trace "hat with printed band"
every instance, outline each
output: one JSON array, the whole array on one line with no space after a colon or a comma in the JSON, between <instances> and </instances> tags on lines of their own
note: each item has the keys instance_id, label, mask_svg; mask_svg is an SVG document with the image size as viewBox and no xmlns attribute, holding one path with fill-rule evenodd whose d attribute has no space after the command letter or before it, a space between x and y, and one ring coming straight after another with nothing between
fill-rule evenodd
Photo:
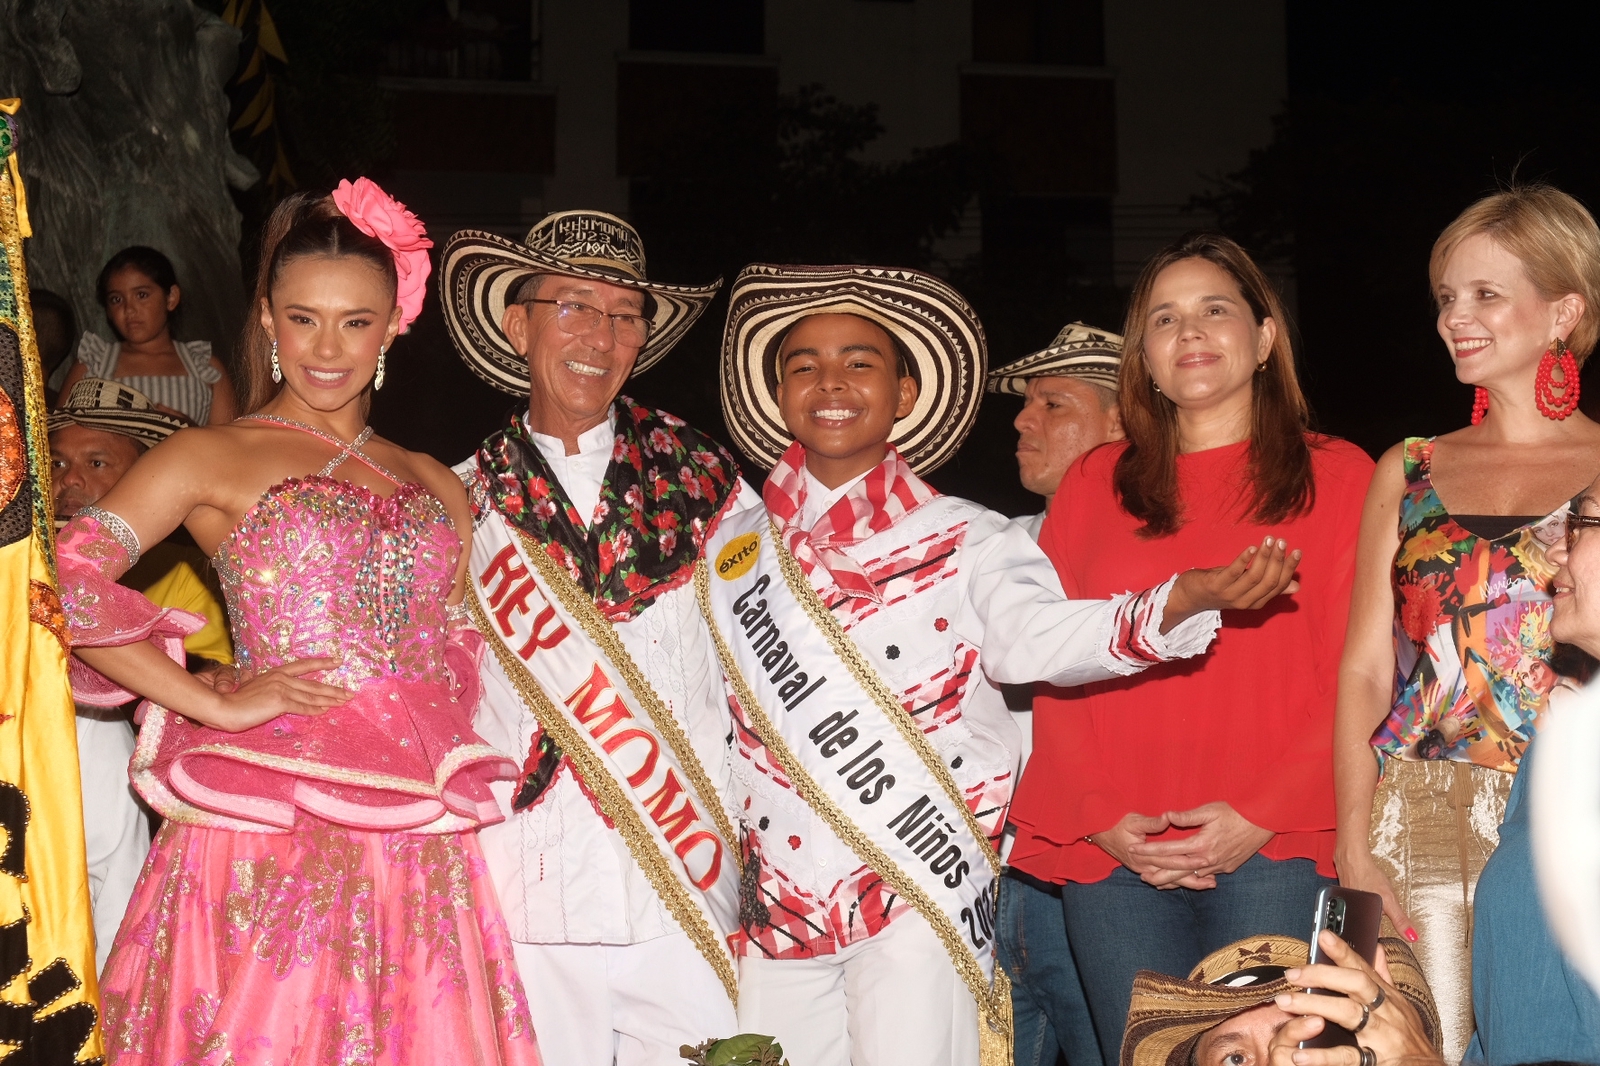
<instances>
[{"instance_id":1,"label":"hat with printed band","mask_svg":"<svg viewBox=\"0 0 1600 1066\"><path fill-rule=\"evenodd\" d=\"M988 373L987 388L991 392L1025 395L1027 379L1046 376L1063 376L1078 377L1116 393L1123 346L1123 336L1075 322L1064 327L1046 348L1021 357Z\"/></svg>"},{"instance_id":2,"label":"hat with printed band","mask_svg":"<svg viewBox=\"0 0 1600 1066\"><path fill-rule=\"evenodd\" d=\"M1307 942L1291 937L1269 935L1240 940L1204 957L1186 980L1140 969L1134 978L1130 1007L1120 1055L1120 1066L1188 1066L1196 1043L1204 1033L1236 1015L1271 1003L1278 994L1294 991L1283 977L1284 970L1307 965L1309 950ZM1386 917L1380 945L1385 954L1393 984L1417 1011L1438 1049L1440 1025L1432 994L1409 946L1395 932Z\"/></svg>"},{"instance_id":3,"label":"hat with printed band","mask_svg":"<svg viewBox=\"0 0 1600 1066\"><path fill-rule=\"evenodd\" d=\"M779 344L791 326L809 315L846 313L864 317L880 325L904 346L920 391L912 412L895 423L890 441L919 475L933 470L953 456L973 426L980 403L986 363L986 343L980 320L966 300L943 280L914 270L858 266L800 266L753 264L742 270L732 286L722 349L721 374L722 401L729 432L740 449L771 469L792 441L777 402Z\"/></svg>"},{"instance_id":4,"label":"hat with printed band","mask_svg":"<svg viewBox=\"0 0 1600 1066\"><path fill-rule=\"evenodd\" d=\"M86 377L76 383L64 401L48 415L47 428L52 433L72 425L129 436L147 447L159 443L178 430L193 425L184 417L159 411L145 394L118 381Z\"/></svg>"},{"instance_id":5,"label":"hat with printed band","mask_svg":"<svg viewBox=\"0 0 1600 1066\"><path fill-rule=\"evenodd\" d=\"M647 280L643 244L637 231L621 218L599 211L577 210L552 213L534 226L522 244L490 232L463 229L450 236L441 255L441 302L449 334L467 366L492 386L512 394L526 394L529 384L527 358L517 353L500 326L507 305L515 299L524 281L536 275L552 275L600 281L647 293L645 315L651 322L648 338L639 351L633 372L641 372L657 362L676 344L705 309L722 283L720 278L705 286L668 285Z\"/></svg>"}]
</instances>

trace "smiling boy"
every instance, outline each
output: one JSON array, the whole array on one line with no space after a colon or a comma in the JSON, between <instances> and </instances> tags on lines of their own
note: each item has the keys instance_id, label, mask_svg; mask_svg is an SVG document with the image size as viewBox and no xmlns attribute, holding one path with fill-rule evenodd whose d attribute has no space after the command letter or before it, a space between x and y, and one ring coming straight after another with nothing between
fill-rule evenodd
<instances>
[{"instance_id":1,"label":"smiling boy","mask_svg":"<svg viewBox=\"0 0 1600 1066\"><path fill-rule=\"evenodd\" d=\"M740 918L740 1028L777 1036L792 1061L824 1066L902 1063L968 1065L1007 1051L1004 981L991 985L996 839L1014 783L1018 738L996 684L1040 679L1067 685L1139 672L1150 664L1201 653L1215 634L1218 607L1256 607L1288 589L1295 559L1280 542L1217 571L1191 572L1145 592L1105 601L1067 601L1051 565L1021 527L975 503L941 495L918 476L951 456L972 425L985 375L982 325L960 295L936 278L905 269L754 266L742 272L732 291L723 351L723 400L729 428L745 452L773 467L759 508L728 515L710 541L695 583L728 684L733 721L733 793L744 849Z\"/></svg>"}]
</instances>

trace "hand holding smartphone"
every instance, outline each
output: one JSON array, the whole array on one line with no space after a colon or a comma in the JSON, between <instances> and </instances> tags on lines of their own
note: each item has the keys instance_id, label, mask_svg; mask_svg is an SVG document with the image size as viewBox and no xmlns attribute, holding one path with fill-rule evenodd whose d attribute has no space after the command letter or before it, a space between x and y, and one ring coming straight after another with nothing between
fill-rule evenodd
<instances>
[{"instance_id":1,"label":"hand holding smartphone","mask_svg":"<svg viewBox=\"0 0 1600 1066\"><path fill-rule=\"evenodd\" d=\"M1383 913L1382 898L1374 893L1340 887L1324 887L1318 894L1310 942L1309 965L1333 965L1332 960L1326 957L1319 943L1320 933L1326 929L1338 935L1370 965L1375 964L1379 933ZM1331 1022L1325 1022L1323 1031L1316 1036L1300 1043L1299 1048L1355 1047L1359 1044L1352 1032ZM1305 989L1310 993L1338 996L1344 993L1318 989Z\"/></svg>"}]
</instances>

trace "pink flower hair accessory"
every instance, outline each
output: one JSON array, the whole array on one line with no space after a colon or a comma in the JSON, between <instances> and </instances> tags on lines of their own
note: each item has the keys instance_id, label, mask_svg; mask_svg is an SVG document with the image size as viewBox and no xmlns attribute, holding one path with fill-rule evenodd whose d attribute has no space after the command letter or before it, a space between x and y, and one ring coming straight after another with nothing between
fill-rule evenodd
<instances>
[{"instance_id":1,"label":"pink flower hair accessory","mask_svg":"<svg viewBox=\"0 0 1600 1066\"><path fill-rule=\"evenodd\" d=\"M396 300L401 312L401 332L405 332L420 313L426 294L426 282L431 270L431 262L426 250L434 247L419 219L367 177L358 177L354 183L343 179L331 195L336 206L361 231L380 240L393 252L397 275Z\"/></svg>"}]
</instances>

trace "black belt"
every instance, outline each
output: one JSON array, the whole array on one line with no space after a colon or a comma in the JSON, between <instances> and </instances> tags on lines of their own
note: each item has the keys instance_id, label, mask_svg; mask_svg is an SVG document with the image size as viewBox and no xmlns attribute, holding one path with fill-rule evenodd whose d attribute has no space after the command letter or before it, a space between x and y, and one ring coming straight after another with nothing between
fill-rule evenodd
<instances>
[{"instance_id":1,"label":"black belt","mask_svg":"<svg viewBox=\"0 0 1600 1066\"><path fill-rule=\"evenodd\" d=\"M1059 899L1062 894L1062 885L1039 879L1015 867L1008 866L1002 872L1002 877L1017 881L1036 890Z\"/></svg>"}]
</instances>

